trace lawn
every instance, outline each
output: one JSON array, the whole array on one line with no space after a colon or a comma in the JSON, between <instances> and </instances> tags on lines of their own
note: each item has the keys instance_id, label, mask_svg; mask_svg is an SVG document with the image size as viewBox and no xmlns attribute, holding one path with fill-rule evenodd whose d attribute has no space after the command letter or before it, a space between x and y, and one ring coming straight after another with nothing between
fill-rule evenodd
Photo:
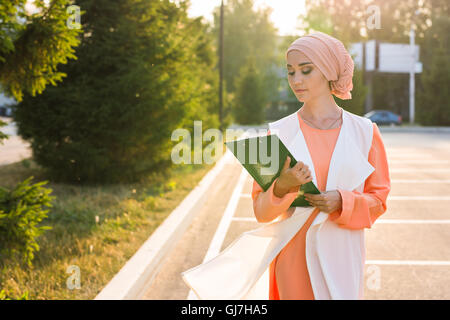
<instances>
[{"instance_id":1,"label":"lawn","mask_svg":"<svg viewBox=\"0 0 450 320\"><path fill-rule=\"evenodd\" d=\"M178 165L167 178L156 174L136 184L104 185L96 187L90 186L80 186L50 182L43 186L54 190L50 195L56 197L46 219L40 224L51 226L52 230L47 231L37 239L41 250L36 252L32 268L17 264L13 261L3 261L0 276L0 290L4 289L8 297L16 299L27 293L29 299L93 299L149 237L153 232L199 182L214 164ZM9 189L30 176L34 176L33 183L47 180L42 169L30 159L0 167L0 185ZM77 266L80 271L80 289L69 289L67 284L71 274L69 266Z\"/></svg>"}]
</instances>

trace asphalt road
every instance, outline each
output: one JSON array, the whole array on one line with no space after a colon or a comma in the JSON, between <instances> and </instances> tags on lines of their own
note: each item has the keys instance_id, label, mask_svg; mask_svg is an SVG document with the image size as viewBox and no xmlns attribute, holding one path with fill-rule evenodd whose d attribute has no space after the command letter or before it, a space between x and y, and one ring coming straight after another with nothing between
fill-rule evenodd
<instances>
[{"instance_id":1,"label":"asphalt road","mask_svg":"<svg viewBox=\"0 0 450 320\"><path fill-rule=\"evenodd\" d=\"M5 117L0 117L0 121L1 120L8 123L5 127L0 127L0 131L10 136L7 138L9 139L3 140L3 144L0 143L0 165L4 165L12 163L31 157L32 153L30 148L29 143L21 139L17 134L17 130L15 126L11 121L11 118Z\"/></svg>"},{"instance_id":2,"label":"asphalt road","mask_svg":"<svg viewBox=\"0 0 450 320\"><path fill-rule=\"evenodd\" d=\"M385 132L381 130L383 139L388 155L392 189L387 202L387 210L366 233L365 299L450 299L450 197L450 133L417 133ZM261 226L254 220L251 195L252 179L247 173L241 174L243 169L233 157L231 162L225 165L217 179L217 183L204 195L209 198L186 232L161 265L158 274L154 277L142 299L195 299L195 296L181 279L180 273L203 262L205 257L211 257L224 249L243 232ZM229 219L222 219L225 212L232 210ZM232 205L237 196L237 206Z\"/></svg>"}]
</instances>

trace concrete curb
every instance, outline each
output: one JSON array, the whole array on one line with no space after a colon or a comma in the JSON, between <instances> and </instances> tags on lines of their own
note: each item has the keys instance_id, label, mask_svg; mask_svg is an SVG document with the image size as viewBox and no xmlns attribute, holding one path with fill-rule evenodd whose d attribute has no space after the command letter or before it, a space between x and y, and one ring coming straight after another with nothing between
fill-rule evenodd
<instances>
[{"instance_id":1,"label":"concrete curb","mask_svg":"<svg viewBox=\"0 0 450 320\"><path fill-rule=\"evenodd\" d=\"M378 126L380 130L380 132L413 132L417 133L428 132L435 132L433 133L440 132L449 132L450 134L450 127L425 127L421 126L403 127L396 127L382 126Z\"/></svg>"},{"instance_id":2,"label":"concrete curb","mask_svg":"<svg viewBox=\"0 0 450 320\"><path fill-rule=\"evenodd\" d=\"M224 155L199 183L178 206L153 233L149 238L127 262L122 268L93 300L135 300L140 298L144 293L161 266L163 260L182 236L206 199L204 195L223 168L225 164L231 161L233 157L232 153L227 149Z\"/></svg>"},{"instance_id":3,"label":"concrete curb","mask_svg":"<svg viewBox=\"0 0 450 320\"><path fill-rule=\"evenodd\" d=\"M450 132L450 126L396 126L378 125L380 132L418 132L416 133L425 132ZM256 130L268 130L268 123L258 125L241 125L233 124L228 128L236 130L239 129L246 131L251 129Z\"/></svg>"},{"instance_id":4,"label":"concrete curb","mask_svg":"<svg viewBox=\"0 0 450 320\"><path fill-rule=\"evenodd\" d=\"M380 132L403 132L408 133L408 132L412 133L433 132L433 133L440 132L450 132L450 127L443 126L437 127L429 126L431 127L423 126L386 126L378 125ZM241 128L244 132L251 129L256 130L267 130L269 126L265 124L258 126L244 126L234 125L229 127L236 130Z\"/></svg>"}]
</instances>

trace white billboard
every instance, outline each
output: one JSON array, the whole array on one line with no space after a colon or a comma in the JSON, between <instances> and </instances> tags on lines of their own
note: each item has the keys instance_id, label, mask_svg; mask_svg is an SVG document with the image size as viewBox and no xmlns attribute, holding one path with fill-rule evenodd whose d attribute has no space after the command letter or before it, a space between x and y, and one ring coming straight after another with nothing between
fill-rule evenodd
<instances>
[{"instance_id":1,"label":"white billboard","mask_svg":"<svg viewBox=\"0 0 450 320\"><path fill-rule=\"evenodd\" d=\"M379 50L379 67L378 71L383 72L409 73L413 62L413 55L411 51L411 46L407 44L380 43ZM415 73L422 73L422 64L419 62L415 62ZM419 45L414 46L415 61L419 61Z\"/></svg>"},{"instance_id":2,"label":"white billboard","mask_svg":"<svg viewBox=\"0 0 450 320\"><path fill-rule=\"evenodd\" d=\"M375 40L366 41L366 71L374 71L390 73L409 73L413 57L411 50L411 46L407 44L379 43L378 59L379 63L377 71L376 68L376 44ZM363 43L359 42L351 45L348 50L350 54L354 55L355 66L361 69L363 60ZM419 58L419 45L414 45L415 55L415 73L422 73L422 63L418 62Z\"/></svg>"}]
</instances>

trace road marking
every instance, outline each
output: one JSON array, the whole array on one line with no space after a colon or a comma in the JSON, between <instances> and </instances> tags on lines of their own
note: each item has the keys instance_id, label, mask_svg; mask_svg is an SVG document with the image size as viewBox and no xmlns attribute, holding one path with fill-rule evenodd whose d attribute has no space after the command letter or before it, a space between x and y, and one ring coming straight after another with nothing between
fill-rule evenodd
<instances>
[{"instance_id":1,"label":"road marking","mask_svg":"<svg viewBox=\"0 0 450 320\"><path fill-rule=\"evenodd\" d=\"M418 265L431 266L429 265L436 266L450 266L450 261L446 261L424 260L366 260L365 264L376 265Z\"/></svg>"},{"instance_id":2,"label":"road marking","mask_svg":"<svg viewBox=\"0 0 450 320\"><path fill-rule=\"evenodd\" d=\"M388 196L387 200L430 200L437 201L450 200L450 196ZM251 194L247 193L244 193L240 195L240 197L245 198L251 198Z\"/></svg>"},{"instance_id":3,"label":"road marking","mask_svg":"<svg viewBox=\"0 0 450 320\"><path fill-rule=\"evenodd\" d=\"M450 180L428 179L418 180L417 178L416 180L410 179L412 180L404 179L393 179L392 178L391 183L443 183L450 183Z\"/></svg>"},{"instance_id":4,"label":"road marking","mask_svg":"<svg viewBox=\"0 0 450 320\"><path fill-rule=\"evenodd\" d=\"M387 200L421 200L419 201L425 200L442 201L446 200L450 200L450 196L388 196Z\"/></svg>"},{"instance_id":5,"label":"road marking","mask_svg":"<svg viewBox=\"0 0 450 320\"><path fill-rule=\"evenodd\" d=\"M250 217L233 217L232 220L234 221L238 221L253 222L257 222L256 218Z\"/></svg>"},{"instance_id":6,"label":"road marking","mask_svg":"<svg viewBox=\"0 0 450 320\"><path fill-rule=\"evenodd\" d=\"M387 151L386 153L388 157L388 159L391 158L410 158L408 159L415 158L433 158L433 155L428 154L408 153L395 153Z\"/></svg>"},{"instance_id":7,"label":"road marking","mask_svg":"<svg viewBox=\"0 0 450 320\"><path fill-rule=\"evenodd\" d=\"M380 219L376 220L375 224L381 224L379 223L386 224L450 224L450 219L440 219L442 220L434 219L427 219L429 220L423 219L422 220L416 219ZM256 218L252 217L233 217L232 220L234 221L253 222L257 222Z\"/></svg>"},{"instance_id":8,"label":"road marking","mask_svg":"<svg viewBox=\"0 0 450 320\"><path fill-rule=\"evenodd\" d=\"M242 192L243 186L247 177L247 173L242 167L242 170L238 182L228 203L226 209L208 249L203 262L205 262L211 259L221 252L220 250L226 234L236 209L239 200L239 196Z\"/></svg>"},{"instance_id":9,"label":"road marking","mask_svg":"<svg viewBox=\"0 0 450 320\"><path fill-rule=\"evenodd\" d=\"M375 221L375 224L383 223L386 224L450 224L450 219L445 219L441 220L437 219L421 219L423 220L417 219L379 219Z\"/></svg>"},{"instance_id":10,"label":"road marking","mask_svg":"<svg viewBox=\"0 0 450 320\"><path fill-rule=\"evenodd\" d=\"M450 163L450 161L448 160L429 160L417 159L413 159L405 160L407 159L397 160L392 160L388 159L388 163L390 164L394 164L401 163L401 164L408 163L427 164L446 164Z\"/></svg>"},{"instance_id":11,"label":"road marking","mask_svg":"<svg viewBox=\"0 0 450 320\"><path fill-rule=\"evenodd\" d=\"M450 169L448 168L397 168L395 169L389 169L389 172L414 172L412 173L421 172L450 172Z\"/></svg>"},{"instance_id":12,"label":"road marking","mask_svg":"<svg viewBox=\"0 0 450 320\"><path fill-rule=\"evenodd\" d=\"M227 232L232 221L259 222L253 217L234 217L235 212L240 198L252 198L251 193L242 193L245 180L249 176L246 170L242 169L241 174L226 209L203 261L203 263L211 259L219 254ZM450 261L420 260L367 260L365 264L392 265L450 265ZM421 220L413 219L409 220L401 219L379 219L375 223L394 224L450 224L450 220ZM450 197L444 196L390 196L387 200L450 200ZM390 172L450 172L449 168L420 168L416 169L412 168L389 169ZM450 180L443 180L427 179L421 180L395 179L390 182L399 183L450 183ZM418 163L448 163L447 159L443 161L423 160L409 160L411 161L388 161L392 163L400 162L404 163L416 161ZM187 300L197 300L196 295L190 289ZM425 154L414 154L415 156L430 157L432 155ZM410 155L402 154L397 154L402 157L410 157Z\"/></svg>"},{"instance_id":13,"label":"road marking","mask_svg":"<svg viewBox=\"0 0 450 320\"><path fill-rule=\"evenodd\" d=\"M232 195L229 201L216 231L205 256L203 262L204 263L217 256L220 252L221 247L223 243L227 232L231 223L239 201L239 199L243 189L245 181L248 176L247 171L241 166L241 173L237 184L233 191ZM194 292L190 289L187 299L190 300L198 300L198 299Z\"/></svg>"}]
</instances>

